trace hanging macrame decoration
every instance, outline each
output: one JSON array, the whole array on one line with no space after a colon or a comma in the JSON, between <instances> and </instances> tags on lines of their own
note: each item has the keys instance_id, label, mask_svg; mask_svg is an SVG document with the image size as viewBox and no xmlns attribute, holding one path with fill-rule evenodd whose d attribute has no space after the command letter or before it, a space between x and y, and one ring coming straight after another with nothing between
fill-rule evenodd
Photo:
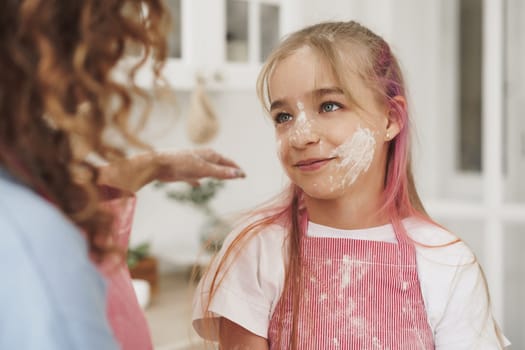
<instances>
[{"instance_id":1,"label":"hanging macrame decoration","mask_svg":"<svg viewBox=\"0 0 525 350\"><path fill-rule=\"evenodd\" d=\"M191 141L197 144L202 144L210 142L217 134L219 127L218 120L214 112L205 90L203 78L197 78L196 86L191 99L189 113L187 121L187 129L188 135Z\"/></svg>"}]
</instances>

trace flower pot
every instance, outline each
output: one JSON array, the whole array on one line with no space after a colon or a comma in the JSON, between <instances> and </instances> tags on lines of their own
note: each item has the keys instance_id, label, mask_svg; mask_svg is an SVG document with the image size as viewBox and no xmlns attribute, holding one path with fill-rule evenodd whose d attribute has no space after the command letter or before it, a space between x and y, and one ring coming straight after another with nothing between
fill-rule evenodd
<instances>
[{"instance_id":1,"label":"flower pot","mask_svg":"<svg viewBox=\"0 0 525 350\"><path fill-rule=\"evenodd\" d=\"M159 281L158 272L158 263L155 257L148 256L139 260L130 270L131 277L135 279L142 279L148 281L150 285L151 289L151 294L155 294L158 290L158 279Z\"/></svg>"}]
</instances>

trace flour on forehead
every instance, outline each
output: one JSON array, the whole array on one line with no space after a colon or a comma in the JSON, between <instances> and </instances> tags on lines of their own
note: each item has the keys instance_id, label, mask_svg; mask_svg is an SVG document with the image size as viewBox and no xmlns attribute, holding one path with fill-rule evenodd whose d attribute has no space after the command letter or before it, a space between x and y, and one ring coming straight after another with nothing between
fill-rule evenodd
<instances>
[{"instance_id":1,"label":"flour on forehead","mask_svg":"<svg viewBox=\"0 0 525 350\"><path fill-rule=\"evenodd\" d=\"M370 129L359 127L349 139L332 151L330 155L332 157L337 157L341 159L340 163L336 166L346 169L347 171L343 181L347 184L353 184L361 173L366 172L369 168L374 156L376 142L373 133Z\"/></svg>"}]
</instances>

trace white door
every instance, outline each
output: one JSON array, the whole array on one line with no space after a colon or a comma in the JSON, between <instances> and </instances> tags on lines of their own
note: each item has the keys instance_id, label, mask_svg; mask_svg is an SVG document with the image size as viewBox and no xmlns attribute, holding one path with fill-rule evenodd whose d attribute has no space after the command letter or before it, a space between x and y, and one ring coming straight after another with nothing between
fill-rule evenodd
<instances>
[{"instance_id":1,"label":"white door","mask_svg":"<svg viewBox=\"0 0 525 350\"><path fill-rule=\"evenodd\" d=\"M525 26L522 20L525 16L525 3L520 0L463 0L457 1L442 1L440 9L443 33L438 44L442 47L445 58L439 68L444 75L439 84L441 102L449 113L444 114L442 127L432 130L441 136L433 141L443 145L443 151L437 159L442 165L429 171L437 171L441 180L436 182L429 211L465 239L475 251L486 272L496 316L515 349L525 349L525 335L522 328L525 323L525 304L522 299L525 294L525 261L522 256L525 245L525 119L525 71L522 63L525 58ZM436 124L432 123L426 124L423 117L421 126L429 132Z\"/></svg>"}]
</instances>

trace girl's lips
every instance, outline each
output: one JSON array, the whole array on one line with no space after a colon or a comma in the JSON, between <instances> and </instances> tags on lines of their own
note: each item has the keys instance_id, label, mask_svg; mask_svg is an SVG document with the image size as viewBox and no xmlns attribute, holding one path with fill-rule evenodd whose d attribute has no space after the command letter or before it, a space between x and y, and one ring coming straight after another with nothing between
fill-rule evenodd
<instances>
[{"instance_id":1,"label":"girl's lips","mask_svg":"<svg viewBox=\"0 0 525 350\"><path fill-rule=\"evenodd\" d=\"M325 165L334 158L325 158L321 159L309 159L297 162L294 166L299 169L305 171L313 171L319 169Z\"/></svg>"}]
</instances>

